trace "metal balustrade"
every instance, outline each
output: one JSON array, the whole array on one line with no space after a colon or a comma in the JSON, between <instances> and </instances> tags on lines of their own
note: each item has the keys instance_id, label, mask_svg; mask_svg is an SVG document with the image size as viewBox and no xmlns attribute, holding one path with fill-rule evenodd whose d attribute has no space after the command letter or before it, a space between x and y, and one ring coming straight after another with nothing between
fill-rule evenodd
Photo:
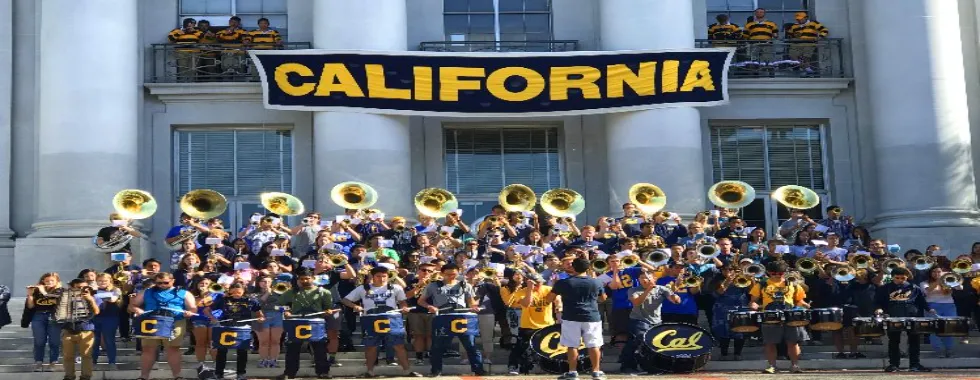
<instances>
[{"instance_id":1,"label":"metal balustrade","mask_svg":"<svg viewBox=\"0 0 980 380\"><path fill-rule=\"evenodd\" d=\"M153 83L229 82L259 82L259 75L247 52L248 49L271 49L286 50L309 49L313 46L310 42L285 42L279 45L253 45L249 47L244 47L240 45L204 44L151 44L152 58L147 81Z\"/></svg>"},{"instance_id":2,"label":"metal balustrade","mask_svg":"<svg viewBox=\"0 0 980 380\"><path fill-rule=\"evenodd\" d=\"M735 47L736 51L729 70L729 78L799 77L804 78L820 78L845 77L842 50L842 39L831 38L814 41L790 40L756 41L744 40L696 40L696 46L700 48L721 47Z\"/></svg>"}]
</instances>

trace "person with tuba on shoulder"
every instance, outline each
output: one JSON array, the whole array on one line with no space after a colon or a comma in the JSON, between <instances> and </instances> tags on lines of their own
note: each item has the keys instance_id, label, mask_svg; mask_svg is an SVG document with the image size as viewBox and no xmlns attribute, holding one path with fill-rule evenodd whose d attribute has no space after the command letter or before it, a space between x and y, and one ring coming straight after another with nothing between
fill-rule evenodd
<instances>
[{"instance_id":1,"label":"person with tuba on shoulder","mask_svg":"<svg viewBox=\"0 0 980 380\"><path fill-rule=\"evenodd\" d=\"M135 238L145 237L141 232L130 225L130 220L124 219L122 215L118 212L113 212L109 214L110 226L104 227L99 230L96 235L96 245L104 245L116 239L120 239L120 235L128 235ZM121 247L114 250L108 250L104 253L109 254L115 252L132 252L131 242L127 242Z\"/></svg>"},{"instance_id":2,"label":"person with tuba on shoulder","mask_svg":"<svg viewBox=\"0 0 980 380\"><path fill-rule=\"evenodd\" d=\"M209 228L205 225L185 212L182 212L179 218L180 224L171 228L165 236L165 242L169 245L173 245L183 240L186 240L196 232L207 234L209 232ZM196 248L200 248L195 239L189 239L194 242Z\"/></svg>"}]
</instances>

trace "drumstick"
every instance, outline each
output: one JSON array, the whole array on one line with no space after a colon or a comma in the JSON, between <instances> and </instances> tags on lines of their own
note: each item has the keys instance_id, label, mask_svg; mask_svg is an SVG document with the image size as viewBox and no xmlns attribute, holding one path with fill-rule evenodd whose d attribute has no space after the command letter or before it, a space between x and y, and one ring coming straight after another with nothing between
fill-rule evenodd
<instances>
[{"instance_id":1,"label":"drumstick","mask_svg":"<svg viewBox=\"0 0 980 380\"><path fill-rule=\"evenodd\" d=\"M318 312L307 314L301 315L302 317L306 317L320 315L326 314L325 310L320 312Z\"/></svg>"},{"instance_id":2,"label":"drumstick","mask_svg":"<svg viewBox=\"0 0 980 380\"><path fill-rule=\"evenodd\" d=\"M188 312L184 310L179 309L169 308L166 307L161 309L166 310L173 312L178 313L184 314L182 313L188 313L191 315L196 316L200 316L200 314Z\"/></svg>"},{"instance_id":3,"label":"drumstick","mask_svg":"<svg viewBox=\"0 0 980 380\"><path fill-rule=\"evenodd\" d=\"M220 320L218 321L219 323L230 322L237 322L242 323L247 322L256 321L260 318L252 318L250 319L238 320L238 321L231 319Z\"/></svg>"}]
</instances>

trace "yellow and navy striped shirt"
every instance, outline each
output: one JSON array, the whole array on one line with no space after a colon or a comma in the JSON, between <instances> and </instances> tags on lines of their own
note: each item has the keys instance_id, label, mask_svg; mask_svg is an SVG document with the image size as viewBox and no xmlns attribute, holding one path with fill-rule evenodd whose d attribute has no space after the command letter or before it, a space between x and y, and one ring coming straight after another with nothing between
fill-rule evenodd
<instances>
[{"instance_id":1,"label":"yellow and navy striped shirt","mask_svg":"<svg viewBox=\"0 0 980 380\"><path fill-rule=\"evenodd\" d=\"M794 24L791 28L788 34L790 39L804 40L809 41L814 41L828 36L829 32L823 25L815 21L810 20L803 24Z\"/></svg>"},{"instance_id":2,"label":"yellow and navy striped shirt","mask_svg":"<svg viewBox=\"0 0 980 380\"><path fill-rule=\"evenodd\" d=\"M206 44L214 44L218 42L218 39L217 39L215 34L210 32L209 30L203 30L202 33L199 43Z\"/></svg>"},{"instance_id":3,"label":"yellow and navy striped shirt","mask_svg":"<svg viewBox=\"0 0 980 380\"><path fill-rule=\"evenodd\" d=\"M203 32L197 29L194 29L189 32L185 32L183 28L177 28L172 31L168 34L168 38L172 43L179 44L196 44L200 42Z\"/></svg>"},{"instance_id":4,"label":"yellow and navy striped shirt","mask_svg":"<svg viewBox=\"0 0 980 380\"><path fill-rule=\"evenodd\" d=\"M282 40L278 31L270 29L264 31L256 29L248 32L253 48L260 49L269 49L274 47L274 45L280 43Z\"/></svg>"},{"instance_id":5,"label":"yellow and navy striped shirt","mask_svg":"<svg viewBox=\"0 0 980 380\"><path fill-rule=\"evenodd\" d=\"M758 21L752 20L745 25L743 32L743 37L744 39L760 41L778 39L779 27L774 22L767 20Z\"/></svg>"},{"instance_id":6,"label":"yellow and navy striped shirt","mask_svg":"<svg viewBox=\"0 0 980 380\"><path fill-rule=\"evenodd\" d=\"M234 44L241 43L242 37L248 33L244 29L238 28L234 29L228 28L218 32L216 35L217 40L222 43L229 44Z\"/></svg>"},{"instance_id":7,"label":"yellow and navy striped shirt","mask_svg":"<svg viewBox=\"0 0 980 380\"><path fill-rule=\"evenodd\" d=\"M733 23L723 24L713 23L708 29L708 38L711 40L734 40L742 37L742 30L738 25Z\"/></svg>"}]
</instances>

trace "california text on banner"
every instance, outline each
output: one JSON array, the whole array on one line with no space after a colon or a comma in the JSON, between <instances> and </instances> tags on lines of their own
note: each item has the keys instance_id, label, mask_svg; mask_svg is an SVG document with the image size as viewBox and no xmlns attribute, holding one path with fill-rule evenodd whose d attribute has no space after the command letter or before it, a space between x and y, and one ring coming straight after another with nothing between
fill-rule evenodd
<instances>
[{"instance_id":1,"label":"california text on banner","mask_svg":"<svg viewBox=\"0 0 980 380\"><path fill-rule=\"evenodd\" d=\"M674 106L710 106L727 102L727 70L733 49L691 49L666 51L627 51L548 53L467 53L335 51L317 50L266 50L250 52L261 76L265 106L271 109L320 111L340 111L411 115L521 116L590 114L627 111Z\"/></svg>"}]
</instances>

